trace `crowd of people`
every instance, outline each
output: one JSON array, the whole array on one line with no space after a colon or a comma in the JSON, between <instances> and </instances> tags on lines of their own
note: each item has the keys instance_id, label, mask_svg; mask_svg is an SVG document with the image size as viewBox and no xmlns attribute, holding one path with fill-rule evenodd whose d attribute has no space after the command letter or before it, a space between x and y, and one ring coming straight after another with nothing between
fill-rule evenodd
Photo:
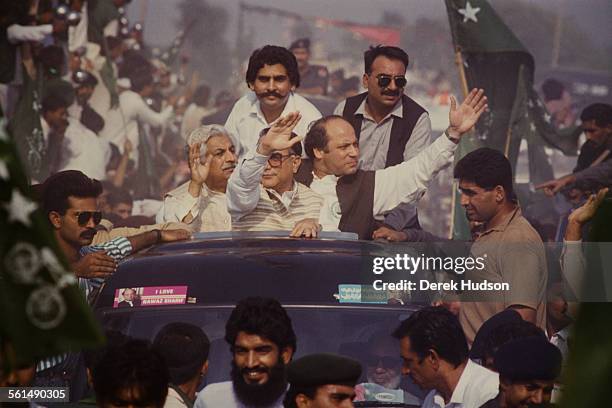
<instances>
[{"instance_id":1,"label":"crowd of people","mask_svg":"<svg viewBox=\"0 0 612 408\"><path fill-rule=\"evenodd\" d=\"M435 136L427 110L405 93L409 55L399 47L379 45L365 50L361 93L323 66L309 64L310 40L298 39L288 48L271 44L252 51L244 78L248 89L237 101L227 92L220 93L211 107L211 87L196 81L186 82L183 62L175 73L169 60L152 54L143 41L141 24L130 28L123 9L129 0L70 0L61 13L46 1L7 1L1 7L0 105L13 133L32 182L32 191L45 213L60 248L87 296L95 292L123 258L153 244L188 239L195 233L226 231L285 231L294 238L316 238L323 231L347 231L360 239L399 242L445 241L420 228L416 205L438 173L451 164L459 143L487 109L486 90L473 89L461 103L450 97L447 130ZM346 406L381 389L398 390L400 372L427 391L422 406L516 407L549 401L567 346L572 317L565 288L578 299L584 274L580 242L587 239L585 231L612 183L612 106L593 103L579 115L586 138L573 173L537 186L551 196L560 192L571 208L560 223L562 277L549 278L546 251L540 235L522 214L513 185L513 168L502 152L488 148L476 149L457 162L453 168L472 233L471 254L486 257L486 268L465 273L470 280L510 283L510 293L488 293L495 301L448 302L415 312L392 333L382 333L371 342L372 350L396 340L402 369L385 356L374 356L363 374L359 363L342 356L327 354L307 355L292 362L297 342L289 318L280 304L272 299L249 298L238 304L227 324L225 336L233 356L231 382L209 385L196 396L196 391L207 370L209 341L200 328L179 322L161 329L153 344L109 335L109 346L85 358L98 405L311 407ZM32 81L36 81L40 132L25 136L15 133ZM331 114L323 114L307 97L328 94L339 102ZM54 366L57 362L44 360L36 367L41 372Z\"/></svg>"}]
</instances>

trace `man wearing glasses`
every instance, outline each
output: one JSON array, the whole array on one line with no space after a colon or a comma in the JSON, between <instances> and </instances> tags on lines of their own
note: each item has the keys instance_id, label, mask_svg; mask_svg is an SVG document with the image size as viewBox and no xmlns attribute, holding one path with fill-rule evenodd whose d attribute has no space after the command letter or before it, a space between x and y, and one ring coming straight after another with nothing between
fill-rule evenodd
<instances>
[{"instance_id":1,"label":"man wearing glasses","mask_svg":"<svg viewBox=\"0 0 612 408\"><path fill-rule=\"evenodd\" d=\"M302 151L301 138L291 131L300 120L301 116L297 113L292 113L276 121L271 128L264 130L255 151L247 153L230 178L227 189L228 210L232 217L232 229L240 231L259 231L290 230L293 237L316 237L320 227L318 219L323 200L320 195L294 180L294 175L300 168ZM278 135L291 135L285 140Z\"/></svg>"},{"instance_id":2,"label":"man wearing glasses","mask_svg":"<svg viewBox=\"0 0 612 408\"><path fill-rule=\"evenodd\" d=\"M403 93L407 82L405 76L409 61L408 55L401 49L397 47L379 45L371 48L364 53L365 72L362 83L367 92L348 98L337 106L334 113L342 116L353 126L359 143L360 153L359 168L363 170L380 170L411 159L431 143L431 124L428 113L416 102ZM398 231L406 227L419 228L416 207L406 204L401 206L385 218L385 223ZM386 234L378 238L390 238Z\"/></svg>"},{"instance_id":3,"label":"man wearing glasses","mask_svg":"<svg viewBox=\"0 0 612 408\"><path fill-rule=\"evenodd\" d=\"M119 237L98 245L90 246L102 217L101 213L97 208L97 198L102 192L101 182L88 177L80 171L69 170L57 173L47 179L42 187L42 200L44 210L52 227L59 246L79 280L80 285L87 294L116 270L118 261L129 255L155 243L176 241L189 238L190 233L185 230L154 230L127 237Z\"/></svg>"}]
</instances>

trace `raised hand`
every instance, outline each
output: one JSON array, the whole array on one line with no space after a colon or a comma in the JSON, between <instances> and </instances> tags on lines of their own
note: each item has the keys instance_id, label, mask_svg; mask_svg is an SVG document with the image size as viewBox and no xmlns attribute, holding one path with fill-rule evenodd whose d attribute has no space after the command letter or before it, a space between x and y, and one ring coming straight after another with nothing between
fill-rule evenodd
<instances>
[{"instance_id":1,"label":"raised hand","mask_svg":"<svg viewBox=\"0 0 612 408\"><path fill-rule=\"evenodd\" d=\"M292 112L274 121L266 134L260 138L257 150L258 153L265 155L269 155L275 151L285 150L304 139L301 136L291 139L291 134L296 125L301 119L301 114L298 112Z\"/></svg>"},{"instance_id":2,"label":"raised hand","mask_svg":"<svg viewBox=\"0 0 612 408\"><path fill-rule=\"evenodd\" d=\"M211 161L210 156L206 157L204 163L201 162L201 158L200 153L201 143L195 143L189 147L189 165L191 173L191 181L201 186L205 181L208 175L210 168Z\"/></svg>"},{"instance_id":3,"label":"raised hand","mask_svg":"<svg viewBox=\"0 0 612 408\"><path fill-rule=\"evenodd\" d=\"M604 199L608 191L608 188L602 188L595 194L591 194L588 199L583 205L576 209L569 215L568 220L569 224L573 222L583 225L592 219L595 214L597 209Z\"/></svg>"},{"instance_id":4,"label":"raised hand","mask_svg":"<svg viewBox=\"0 0 612 408\"><path fill-rule=\"evenodd\" d=\"M451 95L451 108L449 114L449 125L448 133L451 139L460 140L461 135L471 130L481 115L487 108L487 98L484 94L484 90L473 88L464 101L457 108L457 100Z\"/></svg>"}]
</instances>

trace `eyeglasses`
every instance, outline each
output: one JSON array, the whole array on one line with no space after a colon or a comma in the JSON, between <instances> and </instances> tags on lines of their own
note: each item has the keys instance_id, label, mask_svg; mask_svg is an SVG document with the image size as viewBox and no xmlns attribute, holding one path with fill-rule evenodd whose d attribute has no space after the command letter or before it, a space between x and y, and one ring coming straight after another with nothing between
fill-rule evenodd
<instances>
[{"instance_id":1,"label":"eyeglasses","mask_svg":"<svg viewBox=\"0 0 612 408\"><path fill-rule=\"evenodd\" d=\"M283 155L280 153L272 153L269 158L268 161L271 167L280 167L285 159L289 157L293 156L296 154L291 154Z\"/></svg>"},{"instance_id":2,"label":"eyeglasses","mask_svg":"<svg viewBox=\"0 0 612 408\"><path fill-rule=\"evenodd\" d=\"M394 81L396 86L399 88L403 88L407 83L407 79L403 76L397 76L393 77L389 75L381 74L380 73L377 77L379 87L383 88L387 88L391 83L391 81Z\"/></svg>"},{"instance_id":3,"label":"eyeglasses","mask_svg":"<svg viewBox=\"0 0 612 408\"><path fill-rule=\"evenodd\" d=\"M82 227L87 225L89 222L89 220L93 218L94 225L98 225L101 221L102 217L102 213L98 211L82 211L80 212L75 212L77 219L78 224Z\"/></svg>"},{"instance_id":4,"label":"eyeglasses","mask_svg":"<svg viewBox=\"0 0 612 408\"><path fill-rule=\"evenodd\" d=\"M379 363L381 363L382 367L387 368L395 368L400 366L402 364L398 358L390 356L382 356L370 355L366 357L366 363L368 367L378 367Z\"/></svg>"}]
</instances>

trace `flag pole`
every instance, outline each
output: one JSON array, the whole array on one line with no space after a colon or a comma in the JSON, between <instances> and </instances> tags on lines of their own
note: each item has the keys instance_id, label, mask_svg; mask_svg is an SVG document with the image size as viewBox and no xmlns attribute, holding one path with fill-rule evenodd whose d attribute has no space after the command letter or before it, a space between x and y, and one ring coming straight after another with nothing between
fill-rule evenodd
<instances>
[{"instance_id":1,"label":"flag pole","mask_svg":"<svg viewBox=\"0 0 612 408\"><path fill-rule=\"evenodd\" d=\"M468 96L468 87L467 80L464 67L464 63L461 51L458 46L456 47L455 56L455 63L458 69L461 88L464 98ZM453 230L456 214L456 199L457 181L453 179L452 185L451 198L451 215L449 231L448 236L449 240L453 238Z\"/></svg>"}]
</instances>

